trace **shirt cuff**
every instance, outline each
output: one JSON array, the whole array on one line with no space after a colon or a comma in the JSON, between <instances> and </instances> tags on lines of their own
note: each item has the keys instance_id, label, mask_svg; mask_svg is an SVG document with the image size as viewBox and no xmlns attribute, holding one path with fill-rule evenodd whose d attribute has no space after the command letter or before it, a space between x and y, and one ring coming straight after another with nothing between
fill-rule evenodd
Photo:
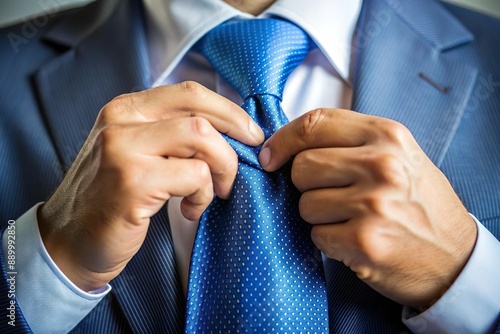
<instances>
[{"instance_id":1,"label":"shirt cuff","mask_svg":"<svg viewBox=\"0 0 500 334\"><path fill-rule=\"evenodd\" d=\"M500 313L500 270L500 242L472 215L477 225L478 234L474 249L468 262L456 280L440 299L432 306L421 314L411 308L407 307L403 308L403 323L414 333L488 333L495 329Z\"/></svg>"},{"instance_id":2,"label":"shirt cuff","mask_svg":"<svg viewBox=\"0 0 500 334\"><path fill-rule=\"evenodd\" d=\"M37 210L42 203L39 203L28 211L15 222L17 284L16 289L16 299L29 325L34 333L67 333L73 328L94 308L111 289L109 285L92 293L88 293L80 289L69 280L53 261L45 248L39 232L37 217ZM4 232L2 239L3 261L7 264L7 233Z\"/></svg>"}]
</instances>

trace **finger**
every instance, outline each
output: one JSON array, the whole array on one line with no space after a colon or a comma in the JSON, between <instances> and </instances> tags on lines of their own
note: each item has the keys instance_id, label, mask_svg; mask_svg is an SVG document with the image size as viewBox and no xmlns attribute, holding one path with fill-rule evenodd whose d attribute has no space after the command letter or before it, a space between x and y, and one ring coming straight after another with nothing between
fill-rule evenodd
<instances>
[{"instance_id":1,"label":"finger","mask_svg":"<svg viewBox=\"0 0 500 334\"><path fill-rule=\"evenodd\" d=\"M349 248L348 244L352 242L354 238L348 232L347 223L343 223L339 224L330 224L313 226L311 233L312 240L316 247L329 258L349 264L352 255L348 252Z\"/></svg>"},{"instance_id":2,"label":"finger","mask_svg":"<svg viewBox=\"0 0 500 334\"><path fill-rule=\"evenodd\" d=\"M262 129L257 125L245 111L236 104L216 93L195 82L188 81L173 85L163 86L133 94L129 94L115 100L119 107L118 117L123 119L133 117L134 121L155 121L183 117L201 117L207 119L218 131L246 144L256 146L262 143L264 136ZM126 105L125 109L120 103ZM123 109L128 110L123 113Z\"/></svg>"},{"instance_id":3,"label":"finger","mask_svg":"<svg viewBox=\"0 0 500 334\"><path fill-rule=\"evenodd\" d=\"M299 209L301 217L306 221L312 224L326 224L344 222L354 218L358 216L364 212L364 207L361 201L356 200L356 195L360 191L355 187L348 187L344 188L327 188L311 190L302 194L299 203Z\"/></svg>"},{"instance_id":4,"label":"finger","mask_svg":"<svg viewBox=\"0 0 500 334\"><path fill-rule=\"evenodd\" d=\"M304 192L312 189L338 187L345 187L354 183L360 179L364 172L363 167L359 165L358 157L363 152L358 148L323 148L321 149L308 149L297 154L293 161L291 175L293 184L302 192Z\"/></svg>"},{"instance_id":5,"label":"finger","mask_svg":"<svg viewBox=\"0 0 500 334\"><path fill-rule=\"evenodd\" d=\"M165 201L174 196L183 197L188 200L181 206L182 213L188 220L194 220L198 219L214 198L213 188L213 184L209 168L205 161L194 159L156 159L155 163L156 167L153 172L149 173L147 181L145 181L143 187L149 189L155 189L157 191L149 190L154 198L159 198L163 197Z\"/></svg>"},{"instance_id":6,"label":"finger","mask_svg":"<svg viewBox=\"0 0 500 334\"><path fill-rule=\"evenodd\" d=\"M341 147L353 147L360 146L366 143L369 130L369 122L365 121L368 116L351 111L338 109L317 109L306 114L286 125L280 129L264 143L263 147L259 155L259 160L263 167L268 171L274 171L280 167L285 163L294 155L304 150L312 148Z\"/></svg>"},{"instance_id":7,"label":"finger","mask_svg":"<svg viewBox=\"0 0 500 334\"><path fill-rule=\"evenodd\" d=\"M364 279L372 275L373 273L372 267L391 254L391 243L387 240L403 237L392 232L383 220L371 217L355 218L345 223L337 224L316 225L312 228L311 235L314 244L328 257L342 262L357 274L359 278Z\"/></svg>"},{"instance_id":8,"label":"finger","mask_svg":"<svg viewBox=\"0 0 500 334\"><path fill-rule=\"evenodd\" d=\"M203 160L208 164L213 180L215 193L223 198L227 198L230 194L237 170L238 158L235 152L218 131L214 129L205 118L197 117L193 118L180 118L147 123L143 123L125 126L126 130L124 132L127 139L122 139L127 146L120 145L120 150L126 149L130 152L139 152L145 155L161 156L183 158L193 158ZM120 138L121 134L115 137Z\"/></svg>"}]
</instances>

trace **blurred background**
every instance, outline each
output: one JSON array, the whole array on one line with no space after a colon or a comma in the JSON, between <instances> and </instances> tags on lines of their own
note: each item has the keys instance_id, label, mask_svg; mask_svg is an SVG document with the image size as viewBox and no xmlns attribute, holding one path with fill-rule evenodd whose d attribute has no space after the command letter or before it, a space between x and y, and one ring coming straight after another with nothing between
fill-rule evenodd
<instances>
[{"instance_id":1,"label":"blurred background","mask_svg":"<svg viewBox=\"0 0 500 334\"><path fill-rule=\"evenodd\" d=\"M19 22L25 21L37 16L47 13L51 13L84 5L95 0L0 0L0 27L7 26ZM455 3L488 13L493 16L500 18L500 0L444 0L450 2Z\"/></svg>"}]
</instances>

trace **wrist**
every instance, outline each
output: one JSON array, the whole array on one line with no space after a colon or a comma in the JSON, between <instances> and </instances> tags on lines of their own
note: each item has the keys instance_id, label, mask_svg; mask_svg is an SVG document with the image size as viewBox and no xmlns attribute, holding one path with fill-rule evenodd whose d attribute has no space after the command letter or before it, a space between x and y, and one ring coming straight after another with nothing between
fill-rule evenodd
<instances>
[{"instance_id":1,"label":"wrist","mask_svg":"<svg viewBox=\"0 0 500 334\"><path fill-rule=\"evenodd\" d=\"M54 263L64 275L68 279L77 287L83 291L90 292L100 290L108 284L110 275L109 273L99 273L88 270L82 264L81 258L75 256L74 248L79 248L76 240L72 238L70 233L67 233L66 229L61 227L66 225L61 215L53 214L58 211L51 208L44 204L38 208L37 217L40 234L43 244L47 252ZM82 253L82 249L77 253Z\"/></svg>"},{"instance_id":2,"label":"wrist","mask_svg":"<svg viewBox=\"0 0 500 334\"><path fill-rule=\"evenodd\" d=\"M419 305L409 305L421 313L433 306L450 288L459 276L467 264L473 252L477 237L477 227L473 219L464 207L460 206L452 217L448 217L447 221L461 222L461 224L452 224L461 228L455 229L455 234L450 234L453 238L447 242L448 246L443 245L447 251L446 261L436 261L436 271L434 284L430 288L433 292L429 294L430 298L426 302Z\"/></svg>"}]
</instances>

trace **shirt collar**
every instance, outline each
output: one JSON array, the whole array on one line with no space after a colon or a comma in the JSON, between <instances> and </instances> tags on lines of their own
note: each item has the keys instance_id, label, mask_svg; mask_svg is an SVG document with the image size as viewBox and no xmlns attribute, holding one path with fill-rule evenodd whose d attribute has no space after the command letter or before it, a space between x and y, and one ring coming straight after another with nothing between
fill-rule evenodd
<instances>
[{"instance_id":1,"label":"shirt collar","mask_svg":"<svg viewBox=\"0 0 500 334\"><path fill-rule=\"evenodd\" d=\"M148 29L148 40L154 73L162 73L156 81L162 81L166 79L192 46L207 32L223 22L235 17L250 18L254 16L240 11L221 0L143 0L146 14ZM351 56L351 47L354 33L361 6L363 0L316 0L312 1L296 0L278 0L258 17L278 16L294 22L308 33L314 40L325 56L343 79L348 81Z\"/></svg>"},{"instance_id":2,"label":"shirt collar","mask_svg":"<svg viewBox=\"0 0 500 334\"><path fill-rule=\"evenodd\" d=\"M361 8L362 0L316 0L312 1L296 0L278 0L264 13L267 15L274 15L282 17L293 22L305 30L316 43L326 57L344 80L348 81L351 57L351 51L353 38L358 18Z\"/></svg>"}]
</instances>

